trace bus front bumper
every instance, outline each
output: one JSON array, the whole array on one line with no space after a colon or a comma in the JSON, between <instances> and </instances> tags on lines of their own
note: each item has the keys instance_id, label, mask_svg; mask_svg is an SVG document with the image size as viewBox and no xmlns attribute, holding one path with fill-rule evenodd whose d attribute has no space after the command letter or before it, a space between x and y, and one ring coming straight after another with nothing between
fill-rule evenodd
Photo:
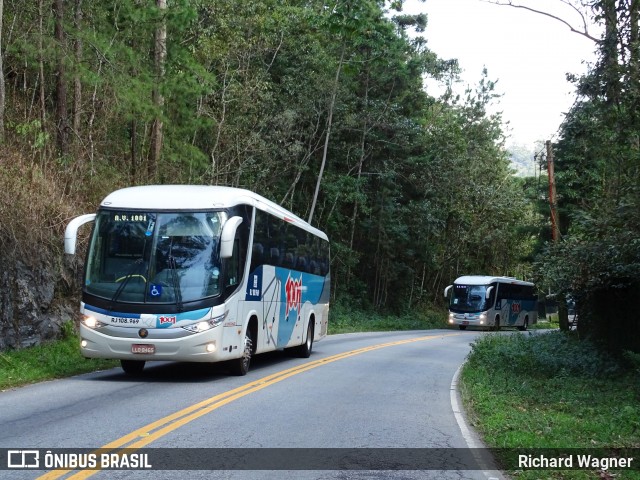
<instances>
[{"instance_id":1,"label":"bus front bumper","mask_svg":"<svg viewBox=\"0 0 640 480\"><path fill-rule=\"evenodd\" d=\"M155 361L208 362L215 362L232 358L230 352L237 353L233 347L222 346L222 339L218 328L177 338L136 338L107 335L95 329L88 328L81 324L80 328L81 346L81 354L86 358L98 358Z\"/></svg>"},{"instance_id":2,"label":"bus front bumper","mask_svg":"<svg viewBox=\"0 0 640 480\"><path fill-rule=\"evenodd\" d=\"M480 327L484 327L488 326L487 317L486 313L466 313L462 314L456 313L449 313L448 324L451 325L474 326Z\"/></svg>"}]
</instances>

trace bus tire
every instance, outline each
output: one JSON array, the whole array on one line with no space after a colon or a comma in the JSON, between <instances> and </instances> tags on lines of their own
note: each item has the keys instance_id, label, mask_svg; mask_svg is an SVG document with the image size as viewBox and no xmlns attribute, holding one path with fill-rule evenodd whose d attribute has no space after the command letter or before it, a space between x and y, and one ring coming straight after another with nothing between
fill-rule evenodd
<instances>
[{"instance_id":1,"label":"bus tire","mask_svg":"<svg viewBox=\"0 0 640 480\"><path fill-rule=\"evenodd\" d=\"M462 330L466 330L467 326L465 325L459 325L459 329Z\"/></svg>"},{"instance_id":2,"label":"bus tire","mask_svg":"<svg viewBox=\"0 0 640 480\"><path fill-rule=\"evenodd\" d=\"M518 326L518 330L522 331L526 331L528 328L528 316L526 316L524 320L524 324L522 326Z\"/></svg>"},{"instance_id":3,"label":"bus tire","mask_svg":"<svg viewBox=\"0 0 640 480\"><path fill-rule=\"evenodd\" d=\"M495 331L499 331L501 327L500 324L500 317L498 314L495 318L495 320L493 330Z\"/></svg>"},{"instance_id":4,"label":"bus tire","mask_svg":"<svg viewBox=\"0 0 640 480\"><path fill-rule=\"evenodd\" d=\"M314 328L313 327L313 317L309 321L307 329L307 335L304 343L298 347L296 351L297 355L301 358L309 358L311 354L313 345Z\"/></svg>"},{"instance_id":5,"label":"bus tire","mask_svg":"<svg viewBox=\"0 0 640 480\"><path fill-rule=\"evenodd\" d=\"M253 351L253 344L252 335L250 329L248 328L245 334L243 345L243 353L241 357L229 361L229 366L231 371L233 375L239 376L243 376L247 374L249 370L252 355Z\"/></svg>"},{"instance_id":6,"label":"bus tire","mask_svg":"<svg viewBox=\"0 0 640 480\"><path fill-rule=\"evenodd\" d=\"M120 361L122 370L129 375L136 376L141 374L143 370L145 365L145 361L139 360L128 360L122 359Z\"/></svg>"}]
</instances>

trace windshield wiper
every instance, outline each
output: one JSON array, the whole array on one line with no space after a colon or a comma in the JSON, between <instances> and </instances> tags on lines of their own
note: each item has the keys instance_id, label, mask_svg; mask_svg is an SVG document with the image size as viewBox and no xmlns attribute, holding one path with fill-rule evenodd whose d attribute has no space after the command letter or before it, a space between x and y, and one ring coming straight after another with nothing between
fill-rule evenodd
<instances>
[{"instance_id":1,"label":"windshield wiper","mask_svg":"<svg viewBox=\"0 0 640 480\"><path fill-rule=\"evenodd\" d=\"M178 275L177 272L175 258L170 254L169 259L169 266L171 270L171 276L174 290L174 294L176 299L176 304L178 312L182 312L183 308L182 298L181 293Z\"/></svg>"},{"instance_id":2,"label":"windshield wiper","mask_svg":"<svg viewBox=\"0 0 640 480\"><path fill-rule=\"evenodd\" d=\"M113 307L116 301L128 283L131 278L136 274L139 269L139 266L144 262L142 257L133 262L132 266L126 274L123 281L121 282L110 301L110 310L113 310Z\"/></svg>"}]
</instances>

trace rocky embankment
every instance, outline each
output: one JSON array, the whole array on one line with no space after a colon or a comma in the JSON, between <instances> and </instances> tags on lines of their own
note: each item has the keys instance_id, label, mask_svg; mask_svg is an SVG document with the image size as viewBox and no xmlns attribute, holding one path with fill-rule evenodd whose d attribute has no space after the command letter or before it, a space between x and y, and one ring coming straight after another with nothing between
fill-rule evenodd
<instances>
[{"instance_id":1,"label":"rocky embankment","mask_svg":"<svg viewBox=\"0 0 640 480\"><path fill-rule=\"evenodd\" d=\"M56 338L59 334L64 323L74 319L77 314L76 300L69 297L73 292L75 282L73 282L75 265L67 264L67 260L60 260L59 265L31 258L27 261L18 259L19 255L5 251L0 251L0 331L0 351L8 349L16 349L38 344L45 340Z\"/></svg>"}]
</instances>

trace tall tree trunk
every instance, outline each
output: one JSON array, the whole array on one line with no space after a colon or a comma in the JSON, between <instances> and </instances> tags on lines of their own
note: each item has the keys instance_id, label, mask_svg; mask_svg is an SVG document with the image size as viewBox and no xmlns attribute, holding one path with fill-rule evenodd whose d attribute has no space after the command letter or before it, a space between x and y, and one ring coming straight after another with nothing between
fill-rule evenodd
<instances>
[{"instance_id":1,"label":"tall tree trunk","mask_svg":"<svg viewBox=\"0 0 640 480\"><path fill-rule=\"evenodd\" d=\"M38 45L38 73L40 113L40 128L44 134L46 131L46 115L45 92L44 63L44 51L43 42L44 32L43 27L44 9L43 0L39 0L38 6L39 20Z\"/></svg>"},{"instance_id":2,"label":"tall tree trunk","mask_svg":"<svg viewBox=\"0 0 640 480\"><path fill-rule=\"evenodd\" d=\"M627 82L633 102L633 107L630 112L632 122L635 126L637 115L637 110L640 105L640 27L639 23L640 17L640 0L631 0L629 10L629 81ZM637 135L631 139L633 148L638 149L638 137Z\"/></svg>"},{"instance_id":3,"label":"tall tree trunk","mask_svg":"<svg viewBox=\"0 0 640 480\"><path fill-rule=\"evenodd\" d=\"M130 122L129 130L130 140L130 177L132 181L136 178L137 168L136 166L137 162L137 122L134 118Z\"/></svg>"},{"instance_id":4,"label":"tall tree trunk","mask_svg":"<svg viewBox=\"0 0 640 480\"><path fill-rule=\"evenodd\" d=\"M357 190L360 191L360 182L362 175L362 170L366 155L365 151L366 147L366 140L369 127L368 120L368 100L370 72L367 67L366 73L364 93L365 91L364 104L363 121L362 132L360 140L360 155L358 164L357 179ZM353 249L359 204L357 195L356 194L351 220L351 226L349 247L352 251ZM348 263L347 272L346 278L349 283L351 280L351 263Z\"/></svg>"},{"instance_id":5,"label":"tall tree trunk","mask_svg":"<svg viewBox=\"0 0 640 480\"><path fill-rule=\"evenodd\" d=\"M358 164L357 181L358 179L358 190L359 188L359 183L362 176L362 169L366 156L365 152L366 146L366 140L369 127L368 120L368 98L369 88L370 72L367 67L366 73L364 93L365 93L364 100L364 110L362 132L360 140L360 156ZM350 244L350 249L353 249L355 233L355 228L358 210L358 198L356 197L354 204L351 221Z\"/></svg>"},{"instance_id":6,"label":"tall tree trunk","mask_svg":"<svg viewBox=\"0 0 640 480\"><path fill-rule=\"evenodd\" d=\"M630 20L629 24L630 34L629 42L630 58L631 76L630 80L635 86L640 79L638 75L639 71L640 55L640 28L639 24L640 16L640 0L631 0L629 10L630 8L629 16Z\"/></svg>"},{"instance_id":7,"label":"tall tree trunk","mask_svg":"<svg viewBox=\"0 0 640 480\"><path fill-rule=\"evenodd\" d=\"M315 208L317 201L320 186L326 162L332 124L332 120L339 83L339 79L344 58L346 48L343 46L341 55L336 72L332 94L329 109L327 124L327 129L324 146L321 167L319 172L308 221L308 223L311 223L313 218Z\"/></svg>"},{"instance_id":8,"label":"tall tree trunk","mask_svg":"<svg viewBox=\"0 0 640 480\"><path fill-rule=\"evenodd\" d=\"M65 76L64 53L65 36L63 27L64 17L64 0L54 0L53 7L55 18L55 37L57 44L56 103L57 146L59 154L63 156L68 155L68 131L69 127L68 123L67 104L67 89Z\"/></svg>"},{"instance_id":9,"label":"tall tree trunk","mask_svg":"<svg viewBox=\"0 0 640 480\"><path fill-rule=\"evenodd\" d=\"M162 118L164 103L164 98L161 92L162 82L165 72L167 32L166 20L164 15L167 7L166 0L156 0L156 6L160 11L162 17L156 29L154 47L154 61L156 80L152 95L153 103L156 109L156 117L154 120L152 128L151 153L148 168L149 181L155 181L162 151L163 133L163 122Z\"/></svg>"},{"instance_id":10,"label":"tall tree trunk","mask_svg":"<svg viewBox=\"0 0 640 480\"><path fill-rule=\"evenodd\" d=\"M5 104L5 86L3 65L2 44L2 35L3 13L3 0L0 0L0 143L4 143L4 126Z\"/></svg>"},{"instance_id":11,"label":"tall tree trunk","mask_svg":"<svg viewBox=\"0 0 640 480\"><path fill-rule=\"evenodd\" d=\"M79 133L81 126L81 116L82 86L79 73L74 73L74 88L73 111L73 129L75 136L79 137ZM74 44L74 53L76 65L80 65L82 61L82 55L83 45L79 35L80 33L83 15L82 8L82 0L76 0L74 18L74 25L76 33ZM82 154L77 157L82 158Z\"/></svg>"},{"instance_id":12,"label":"tall tree trunk","mask_svg":"<svg viewBox=\"0 0 640 480\"><path fill-rule=\"evenodd\" d=\"M605 21L605 32L603 50L603 63L606 86L606 96L608 104L616 104L619 102L621 89L620 84L618 45L618 29L616 4L616 0L603 0L602 5L604 21Z\"/></svg>"},{"instance_id":13,"label":"tall tree trunk","mask_svg":"<svg viewBox=\"0 0 640 480\"><path fill-rule=\"evenodd\" d=\"M88 124L88 140L89 146L90 174L93 175L95 170L94 167L95 150L95 146L93 136L93 128L97 110L97 94L98 84L96 83L92 94L91 105L91 110L89 115ZM100 76L102 68L103 60L100 58L97 73L97 75Z\"/></svg>"},{"instance_id":14,"label":"tall tree trunk","mask_svg":"<svg viewBox=\"0 0 640 480\"><path fill-rule=\"evenodd\" d=\"M634 152L635 162L635 168L630 164L628 168L628 173L635 177L633 183L638 184L638 179L640 179L640 165L638 162L638 153L640 150L640 133L638 129L638 110L640 106L640 0L630 0L629 5L629 37L628 44L629 56L628 79L626 83L628 90L628 100L630 101L629 116L629 124L631 128L631 132L629 132L627 141Z\"/></svg>"}]
</instances>

